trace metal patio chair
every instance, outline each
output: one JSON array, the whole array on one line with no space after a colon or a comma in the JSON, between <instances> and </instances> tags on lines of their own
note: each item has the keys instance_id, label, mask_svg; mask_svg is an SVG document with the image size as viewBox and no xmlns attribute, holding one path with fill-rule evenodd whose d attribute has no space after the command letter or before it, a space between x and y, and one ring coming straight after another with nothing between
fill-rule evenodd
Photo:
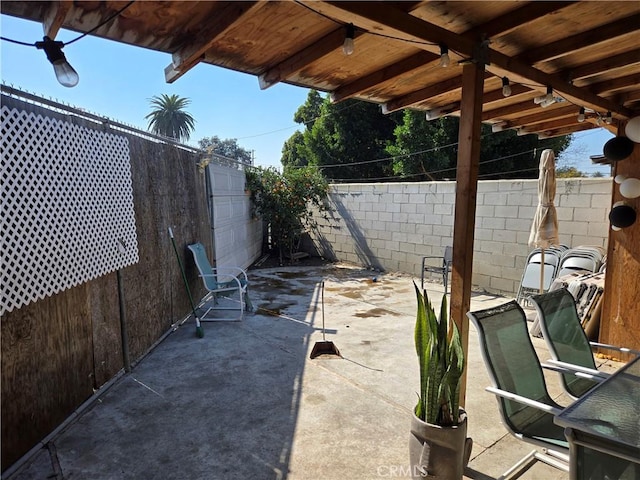
<instances>
[{"instance_id":1,"label":"metal patio chair","mask_svg":"<svg viewBox=\"0 0 640 480\"><path fill-rule=\"evenodd\" d=\"M448 286L448 277L451 270L453 250L451 246L446 246L442 256L422 256L421 277L421 288L424 289L425 272L432 273L436 273L442 275L444 288L444 293L447 294ZM434 265L433 260L441 260L441 265Z\"/></svg>"},{"instance_id":2,"label":"metal patio chair","mask_svg":"<svg viewBox=\"0 0 640 480\"><path fill-rule=\"evenodd\" d=\"M204 246L200 243L187 245L193 256L194 261L199 271L204 285L208 292L207 297L211 297L213 304L205 313L200 320L205 321L242 320L245 310L252 311L252 306L248 294L248 286L249 284L246 272L242 269L238 267L221 267L213 268L209 262ZM239 310L239 316L235 318L218 318L216 317L206 318L209 312L216 310ZM222 306L219 299L223 297L228 299L232 306Z\"/></svg>"},{"instance_id":3,"label":"metal patio chair","mask_svg":"<svg viewBox=\"0 0 640 480\"><path fill-rule=\"evenodd\" d=\"M477 329L483 359L493 385L485 389L496 395L503 423L507 430L517 438L542 448L542 451L535 449L504 473L498 480L516 478L538 461L542 462L567 472L569 471L568 443L564 435L564 429L554 424L554 418L563 408L552 399L548 393L542 369L527 330L527 320L524 312L516 301L511 301L503 305L474 312L468 312L467 315Z\"/></svg>"},{"instance_id":4,"label":"metal patio chair","mask_svg":"<svg viewBox=\"0 0 640 480\"><path fill-rule=\"evenodd\" d=\"M578 398L604 379L608 378L609 374L597 370L593 355L592 348L601 348L640 356L640 352L622 347L589 341L580 321L574 297L567 289L561 288L544 294L531 296L531 300L538 314L543 337L552 357L549 363L573 371L593 375L592 379L574 375L568 372L559 372L564 390L573 398Z\"/></svg>"}]
</instances>

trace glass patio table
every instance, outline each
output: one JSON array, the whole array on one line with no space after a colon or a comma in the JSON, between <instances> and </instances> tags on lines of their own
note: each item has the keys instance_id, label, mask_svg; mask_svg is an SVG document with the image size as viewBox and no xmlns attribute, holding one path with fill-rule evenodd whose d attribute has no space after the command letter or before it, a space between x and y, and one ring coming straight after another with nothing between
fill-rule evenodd
<instances>
[{"instance_id":1,"label":"glass patio table","mask_svg":"<svg viewBox=\"0 0 640 480\"><path fill-rule=\"evenodd\" d=\"M570 476L572 480L620 479L633 480L640 478L640 357L630 362L565 409L554 419L555 423L565 428L565 432L570 448Z\"/></svg>"}]
</instances>

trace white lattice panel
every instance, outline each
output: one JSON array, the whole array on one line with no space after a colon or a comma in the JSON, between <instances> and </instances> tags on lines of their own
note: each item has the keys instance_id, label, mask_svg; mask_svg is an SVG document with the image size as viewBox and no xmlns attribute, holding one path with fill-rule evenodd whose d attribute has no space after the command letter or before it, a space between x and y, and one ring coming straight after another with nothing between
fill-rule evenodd
<instances>
[{"instance_id":1,"label":"white lattice panel","mask_svg":"<svg viewBox=\"0 0 640 480\"><path fill-rule=\"evenodd\" d=\"M101 132L52 118L2 106L2 142L0 198L2 202L0 225L2 258L0 271L2 292L0 314L7 312L137 262L138 254L128 141L126 137Z\"/></svg>"}]
</instances>

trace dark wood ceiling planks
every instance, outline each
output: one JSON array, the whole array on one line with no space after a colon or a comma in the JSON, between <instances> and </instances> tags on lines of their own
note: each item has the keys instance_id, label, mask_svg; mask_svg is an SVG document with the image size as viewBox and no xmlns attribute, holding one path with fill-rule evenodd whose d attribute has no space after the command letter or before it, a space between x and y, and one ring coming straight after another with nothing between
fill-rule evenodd
<instances>
[{"instance_id":1,"label":"dark wood ceiling planks","mask_svg":"<svg viewBox=\"0 0 640 480\"><path fill-rule=\"evenodd\" d=\"M481 1L367 2L297 1L227 2L171 2L150 0L134 2L115 19L98 28L93 35L167 53L166 81L177 81L197 64L202 62L255 75L263 89L282 81L331 93L333 101L357 98L382 104L387 112L403 109L436 110L455 115L459 113L462 69L458 62L485 56L488 62L484 87L482 120L506 128L517 128L522 132L551 136L603 126L615 132L619 122L640 114L640 2L626 1L591 2ZM61 27L85 33L128 4L123 1L65 1L57 2L33 2L3 1L0 5L2 13L41 22L53 36ZM348 22L355 26L355 52L347 57L341 51ZM546 94L547 86L553 86L554 96L564 100L545 108L533 103L534 97ZM438 65L441 45L448 46L452 65L445 69ZM509 77L513 94L506 99L502 94L502 76ZM580 123L576 119L581 105L587 108L587 121ZM614 115L611 126L600 121L609 110Z\"/></svg>"}]
</instances>

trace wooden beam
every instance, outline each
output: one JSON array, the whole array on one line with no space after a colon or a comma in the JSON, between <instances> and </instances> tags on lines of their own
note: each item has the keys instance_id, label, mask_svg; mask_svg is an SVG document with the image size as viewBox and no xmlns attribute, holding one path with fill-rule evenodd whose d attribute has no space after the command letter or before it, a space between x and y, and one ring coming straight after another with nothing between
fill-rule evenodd
<instances>
[{"instance_id":1,"label":"wooden beam","mask_svg":"<svg viewBox=\"0 0 640 480\"><path fill-rule=\"evenodd\" d=\"M464 352L468 354L469 330L469 321L466 315L470 308L476 203L481 140L481 119L484 76L484 69L482 65L471 64L463 66L461 112L459 130L456 184L455 213L454 219L451 300L451 319L459 328ZM464 406L466 394L466 367L460 391L460 404Z\"/></svg>"},{"instance_id":2,"label":"wooden beam","mask_svg":"<svg viewBox=\"0 0 640 480\"><path fill-rule=\"evenodd\" d=\"M228 2L220 11L216 12L216 17L209 19L208 23L200 30L198 31L197 40L190 43L183 44L177 51L172 54L172 63L165 68L165 79L167 83L172 83L183 75L201 61L208 49L214 44L216 40L230 28L244 15L255 8L261 8L261 2Z\"/></svg>"},{"instance_id":3,"label":"wooden beam","mask_svg":"<svg viewBox=\"0 0 640 480\"><path fill-rule=\"evenodd\" d=\"M423 51L397 62L382 69L360 78L349 84L339 87L331 93L331 98L332 102L338 102L343 101L386 81L396 78L413 70L424 66L439 59L439 55Z\"/></svg>"},{"instance_id":4,"label":"wooden beam","mask_svg":"<svg viewBox=\"0 0 640 480\"><path fill-rule=\"evenodd\" d=\"M469 30L466 34L474 34L479 37L484 34L488 38L493 37L499 34L503 34L529 22L572 5L575 1L553 1L539 2L531 2L513 11L508 12L486 23Z\"/></svg>"},{"instance_id":5,"label":"wooden beam","mask_svg":"<svg viewBox=\"0 0 640 480\"><path fill-rule=\"evenodd\" d=\"M535 104L532 99L521 102L497 108L483 112L481 117L483 121L498 119L502 119L510 115L515 115L527 111L542 109L540 106Z\"/></svg>"},{"instance_id":6,"label":"wooden beam","mask_svg":"<svg viewBox=\"0 0 640 480\"><path fill-rule=\"evenodd\" d=\"M439 53L439 44L445 44L452 51L471 59L480 49L477 41L464 35L460 35L420 19L388 4L364 2L350 2L328 1L328 2L312 2L313 9L340 21L353 23L364 29L414 42L417 47L435 53ZM614 112L625 118L631 118L634 114L631 110L583 89L573 86L558 75L550 75L521 61L489 48L487 49L491 71L498 76L506 76L518 83L531 83L549 86L569 100L590 108Z\"/></svg>"},{"instance_id":7,"label":"wooden beam","mask_svg":"<svg viewBox=\"0 0 640 480\"><path fill-rule=\"evenodd\" d=\"M43 17L43 30L44 36L48 36L52 39L55 39L66 18L67 14L73 5L72 0L61 0L63 1L50 2L49 8L48 8Z\"/></svg>"},{"instance_id":8,"label":"wooden beam","mask_svg":"<svg viewBox=\"0 0 640 480\"><path fill-rule=\"evenodd\" d=\"M278 64L270 68L259 76L259 84L261 89L266 89L284 80L294 73L299 71L307 65L316 61L340 48L344 44L345 32L344 28L338 28L312 44L304 48ZM364 33L357 30L354 33L354 40Z\"/></svg>"},{"instance_id":9,"label":"wooden beam","mask_svg":"<svg viewBox=\"0 0 640 480\"><path fill-rule=\"evenodd\" d=\"M619 90L631 86L637 86L640 82L640 73L636 73L630 75L600 82L596 84L589 85L584 87L597 94Z\"/></svg>"},{"instance_id":10,"label":"wooden beam","mask_svg":"<svg viewBox=\"0 0 640 480\"><path fill-rule=\"evenodd\" d=\"M507 120L510 128L522 127L529 124L532 124L556 118L574 115L576 118L579 113L579 107L572 105L568 105L560 108L550 108L544 109L540 108L537 112L531 114L509 119Z\"/></svg>"},{"instance_id":11,"label":"wooden beam","mask_svg":"<svg viewBox=\"0 0 640 480\"><path fill-rule=\"evenodd\" d=\"M580 124L580 126L562 127L554 129L547 130L543 132L538 132L538 137L542 139L543 138L550 138L558 136L567 135L581 131L589 130L595 128L599 128L595 125L585 121L584 123Z\"/></svg>"},{"instance_id":12,"label":"wooden beam","mask_svg":"<svg viewBox=\"0 0 640 480\"><path fill-rule=\"evenodd\" d=\"M553 130L579 124L577 117L572 115L565 117L555 118L551 120L542 122L527 124L520 127L523 130L528 133L535 133Z\"/></svg>"},{"instance_id":13,"label":"wooden beam","mask_svg":"<svg viewBox=\"0 0 640 480\"><path fill-rule=\"evenodd\" d=\"M609 41L614 38L636 31L640 22L640 14L636 14L610 23L596 28L591 29L587 32L582 32L542 46L528 51L517 57L518 61L531 64L537 63L541 61L560 57L584 48L589 47L602 42Z\"/></svg>"},{"instance_id":14,"label":"wooden beam","mask_svg":"<svg viewBox=\"0 0 640 480\"><path fill-rule=\"evenodd\" d=\"M437 54L423 51L408 57L394 64L372 73L349 84L338 88L331 95L332 102L338 102L355 96L377 85L402 75L412 70L439 59ZM514 11L508 13L486 23L473 28L463 34L470 37L478 37L483 36L490 37L503 33L539 17L566 7L576 2L551 2L532 2Z\"/></svg>"},{"instance_id":15,"label":"wooden beam","mask_svg":"<svg viewBox=\"0 0 640 480\"><path fill-rule=\"evenodd\" d=\"M604 71L608 71L640 63L640 54L637 49L633 50L609 57L573 68L567 69L560 74L568 81L580 80L592 76L600 74Z\"/></svg>"},{"instance_id":16,"label":"wooden beam","mask_svg":"<svg viewBox=\"0 0 640 480\"><path fill-rule=\"evenodd\" d=\"M382 105L382 109L383 113L390 113L414 105L432 97L455 90L462 88L462 76L457 76L428 86L424 88L410 93L401 97L396 98Z\"/></svg>"}]
</instances>

